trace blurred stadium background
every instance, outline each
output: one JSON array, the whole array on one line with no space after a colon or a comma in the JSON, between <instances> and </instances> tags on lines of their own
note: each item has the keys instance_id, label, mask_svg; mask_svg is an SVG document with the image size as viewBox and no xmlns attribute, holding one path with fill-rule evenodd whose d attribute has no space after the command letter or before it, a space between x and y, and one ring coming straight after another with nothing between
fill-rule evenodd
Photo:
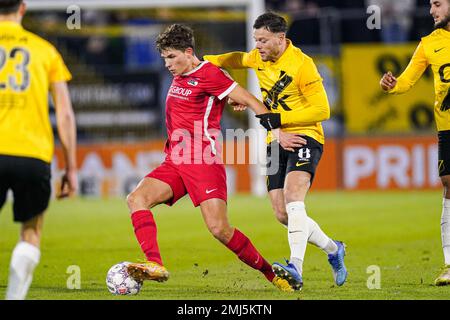
<instances>
[{"instance_id":1,"label":"blurred stadium background","mask_svg":"<svg viewBox=\"0 0 450 320\"><path fill-rule=\"evenodd\" d=\"M383 95L378 84L383 72L390 70L397 75L405 68L421 37L431 32L433 27L428 0L315 0L257 1L229 0L233 5L216 5L217 1L78 0L81 10L81 29L69 29L66 23L71 14L66 11L70 0L27 0L29 11L24 20L25 27L49 40L59 49L74 77L70 87L78 128L80 180L80 198L52 204L44 233L44 259L38 270L29 295L30 299L103 299L109 296L104 284L104 276L111 265L121 260L136 259L141 253L133 235L124 197L146 173L162 161L165 136L164 101L171 78L154 47L155 36L169 24L176 22L191 25L196 34L198 56L236 50L247 51L254 43L245 30L254 22L243 3L251 3L255 11L269 9L284 14L290 25L288 37L305 52L314 58L324 80L332 110L332 118L323 124L326 132L325 149L308 203L312 215L326 231L349 244L347 265L351 274L348 284L342 288L331 288L329 268L320 250L308 251L304 297L310 299L448 299L447 292L431 286L441 262L439 227L441 189L437 169L437 141L433 115L433 77L427 72L410 93L397 97ZM188 199L183 199L173 210L163 207L157 209L161 249L174 278L166 285L152 284L138 297L153 299L241 299L285 299L293 297L279 293L246 270L211 237ZM251 195L265 195L265 184L249 164L227 166L229 192L243 194L232 197L229 207L231 220L251 237L269 259L279 259L288 252L284 229L273 219L268 198L261 199ZM3 237L0 254L1 261L8 261L17 236L18 226L11 223L10 205L1 216ZM69 276L66 272L68 264L79 265L83 271L82 290L75 296L71 290L63 289ZM223 129L252 127L251 116L226 110L223 119ZM382 29L367 29L367 7L372 4L383 6ZM382 290L367 290L367 266L379 265L383 273ZM255 90L251 72L235 71L231 73L240 84ZM61 153L58 149L53 166L55 191L60 177ZM1 283L6 283L7 271L4 267L0 273ZM249 149L248 139L238 143ZM0 285L0 295L7 286Z\"/></svg>"},{"instance_id":2,"label":"blurred stadium background","mask_svg":"<svg viewBox=\"0 0 450 320\"><path fill-rule=\"evenodd\" d=\"M287 1L255 1L261 5L256 10L270 9L283 14L290 23L288 37L305 52L314 58L324 79L332 110L332 118L324 123L327 140L325 151L314 190L394 189L423 189L438 188L436 138L433 115L433 81L431 73L426 73L411 93L398 97L385 96L378 87L379 78L387 69L398 75L406 66L420 38L432 31L433 21L429 15L429 0L398 0L394 2L379 0L291 0ZM209 1L207 6L199 4L164 6L161 1L85 1L85 6L81 0L81 28L71 30L65 24L70 15L63 1L28 1L30 10L24 22L25 27L45 37L58 47L74 76L70 86L72 99L76 114L80 147L79 155L81 196L116 196L126 194L144 174L163 159L162 148L165 137L164 100L172 77L166 71L154 45L155 36L169 24L178 22L190 25L196 32L197 56L251 48L253 41L245 31L250 19L245 9L244 1L230 1L233 5L215 5L215 1ZM230 192L265 194L260 182L256 172L246 165L229 165L228 169ZM223 128L249 128L249 118L245 113L234 113L227 109L223 119ZM366 24L370 15L366 10L372 3L382 8L382 29L369 30ZM243 85L247 87L248 76L246 71L233 71L232 75Z\"/></svg>"}]
</instances>

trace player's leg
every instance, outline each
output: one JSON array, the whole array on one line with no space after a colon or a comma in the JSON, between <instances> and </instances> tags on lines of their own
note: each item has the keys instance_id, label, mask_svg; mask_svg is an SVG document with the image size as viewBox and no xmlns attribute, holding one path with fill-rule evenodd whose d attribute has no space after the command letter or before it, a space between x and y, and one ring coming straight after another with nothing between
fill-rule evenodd
<instances>
[{"instance_id":1,"label":"player's leg","mask_svg":"<svg viewBox=\"0 0 450 320\"><path fill-rule=\"evenodd\" d=\"M10 157L8 161L12 164L10 167L10 185L14 198L13 208L14 216L14 221L21 223L20 239L13 251L10 264L9 280L6 297L8 299L25 299L32 281L34 271L40 260L40 245L43 220L43 213L47 208L49 203L51 192L51 185L50 181L51 175L50 164L37 159L18 157Z\"/></svg>"},{"instance_id":2,"label":"player's leg","mask_svg":"<svg viewBox=\"0 0 450 320\"><path fill-rule=\"evenodd\" d=\"M34 271L40 260L40 245L43 221L44 214L43 213L23 223L21 227L20 237L20 241L16 246L11 257L8 287L6 297L7 300L24 300L32 281Z\"/></svg>"},{"instance_id":3,"label":"player's leg","mask_svg":"<svg viewBox=\"0 0 450 320\"><path fill-rule=\"evenodd\" d=\"M435 281L435 285L450 285L450 131L440 131L438 134L438 157L439 161L438 163L439 175L441 179L444 191L443 198L443 205L441 219L441 235L443 251L445 260L443 269L441 273Z\"/></svg>"},{"instance_id":4,"label":"player's leg","mask_svg":"<svg viewBox=\"0 0 450 320\"><path fill-rule=\"evenodd\" d=\"M308 242L316 246L321 249L327 254L333 254L337 252L337 247L333 240L326 235L319 226L313 219L308 216L307 218L308 224L309 235L308 236ZM287 215L285 202L284 193L283 189L274 189L269 192L269 195L271 202L273 210L278 221L282 224L287 228L288 226L288 215Z\"/></svg>"},{"instance_id":5,"label":"player's leg","mask_svg":"<svg viewBox=\"0 0 450 320\"><path fill-rule=\"evenodd\" d=\"M289 224L292 223L287 215L284 191L288 161L290 152L286 151L277 142L272 142L267 149L268 164L267 169L268 174L267 179L267 185L273 209L277 218L282 224L287 225L289 231ZM298 290L302 287L303 281L301 275L294 265L290 264L284 265L280 263L274 263L272 267L277 276L282 277L288 280L293 289ZM288 234L289 245L291 250L291 259L293 255L300 254L298 246L296 243L292 243L291 233Z\"/></svg>"},{"instance_id":6,"label":"player's leg","mask_svg":"<svg viewBox=\"0 0 450 320\"><path fill-rule=\"evenodd\" d=\"M51 176L50 164L40 160L36 159L20 157L2 157L1 162L10 164L9 169L9 182L14 198L13 208L14 214L14 221L21 223L20 240L14 249L11 257L8 286L6 297L8 299L25 299L33 277L33 273L40 260L40 245L43 219L43 213L47 208L50 200L51 190L50 180Z\"/></svg>"},{"instance_id":7,"label":"player's leg","mask_svg":"<svg viewBox=\"0 0 450 320\"><path fill-rule=\"evenodd\" d=\"M345 253L344 245L340 242L331 240L320 228L317 223L307 216L305 204L305 199L312 182L316 169L321 157L323 149L322 145L313 139L306 137L308 144L298 149L294 152L290 152L288 156L286 175L283 192L288 220L288 238L291 250L290 263L286 266L277 263L273 266L275 271L285 275L288 273L291 282L299 288L302 281L301 277L307 242L311 242L323 249L328 255L329 262L333 269L333 275L337 284L342 285L345 281L347 274L343 260Z\"/></svg>"},{"instance_id":8,"label":"player's leg","mask_svg":"<svg viewBox=\"0 0 450 320\"><path fill-rule=\"evenodd\" d=\"M441 219L441 234L442 244L444 256L444 265L443 269L438 277L435 281L435 284L439 286L450 285L450 175L440 176L444 188L444 192L443 205Z\"/></svg>"},{"instance_id":9,"label":"player's leg","mask_svg":"<svg viewBox=\"0 0 450 320\"><path fill-rule=\"evenodd\" d=\"M164 163L142 180L138 185L127 197L127 203L131 214L131 218L137 240L148 261L144 263L133 263L128 265L128 271L136 280L141 281L146 280L165 281L169 278L169 273L163 264L157 240L157 227L152 213L150 209L161 203L174 203L186 193L182 182L175 169Z\"/></svg>"},{"instance_id":10,"label":"player's leg","mask_svg":"<svg viewBox=\"0 0 450 320\"><path fill-rule=\"evenodd\" d=\"M295 171L287 174L285 181L285 186L283 190L283 194L285 201L285 205L287 214L288 240L291 252L289 262L286 266L279 263L273 263L273 269L278 276L286 278L295 290L300 290L303 285L302 274L303 262L309 235L308 221L304 204L304 200L310 184L310 174L302 171Z\"/></svg>"},{"instance_id":11,"label":"player's leg","mask_svg":"<svg viewBox=\"0 0 450 320\"><path fill-rule=\"evenodd\" d=\"M213 198L204 201L200 203L200 206L203 218L208 229L214 237L222 243L229 249L237 255L239 259L249 266L261 272L266 278L268 280L273 283L279 288L284 291L291 291L288 282L278 278L275 279L275 275L272 270L271 266L258 251L254 246L248 237L238 230L230 225L228 220L226 203L223 199Z\"/></svg>"}]
</instances>

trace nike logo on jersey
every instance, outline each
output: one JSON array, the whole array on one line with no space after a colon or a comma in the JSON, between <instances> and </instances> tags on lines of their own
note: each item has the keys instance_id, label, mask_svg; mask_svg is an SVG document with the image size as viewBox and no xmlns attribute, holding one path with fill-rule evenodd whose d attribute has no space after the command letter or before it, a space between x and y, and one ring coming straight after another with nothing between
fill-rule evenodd
<instances>
[{"instance_id":1,"label":"nike logo on jersey","mask_svg":"<svg viewBox=\"0 0 450 320\"><path fill-rule=\"evenodd\" d=\"M264 71L264 69L263 68L259 68L258 66L258 71Z\"/></svg>"},{"instance_id":2,"label":"nike logo on jersey","mask_svg":"<svg viewBox=\"0 0 450 320\"><path fill-rule=\"evenodd\" d=\"M209 194L214 191L218 189L219 188L217 188L210 190L206 189L206 194Z\"/></svg>"},{"instance_id":3,"label":"nike logo on jersey","mask_svg":"<svg viewBox=\"0 0 450 320\"><path fill-rule=\"evenodd\" d=\"M442 47L444 48L436 49L433 51L436 53L444 49L446 47Z\"/></svg>"},{"instance_id":4,"label":"nike logo on jersey","mask_svg":"<svg viewBox=\"0 0 450 320\"><path fill-rule=\"evenodd\" d=\"M296 167L299 167L310 163L308 162L297 162L296 165Z\"/></svg>"}]
</instances>

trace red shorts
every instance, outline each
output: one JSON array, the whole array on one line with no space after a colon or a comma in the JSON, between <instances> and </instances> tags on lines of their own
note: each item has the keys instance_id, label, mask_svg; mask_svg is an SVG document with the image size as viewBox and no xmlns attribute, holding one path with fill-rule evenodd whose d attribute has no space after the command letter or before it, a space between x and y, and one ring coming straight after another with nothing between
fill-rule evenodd
<instances>
[{"instance_id":1,"label":"red shorts","mask_svg":"<svg viewBox=\"0 0 450 320\"><path fill-rule=\"evenodd\" d=\"M170 159L166 159L162 164L145 177L153 178L165 182L170 186L173 192L173 197L166 203L170 206L188 193L195 207L199 206L203 201L215 198L221 199L227 202L227 189L225 168L223 164L179 164L175 165Z\"/></svg>"}]
</instances>

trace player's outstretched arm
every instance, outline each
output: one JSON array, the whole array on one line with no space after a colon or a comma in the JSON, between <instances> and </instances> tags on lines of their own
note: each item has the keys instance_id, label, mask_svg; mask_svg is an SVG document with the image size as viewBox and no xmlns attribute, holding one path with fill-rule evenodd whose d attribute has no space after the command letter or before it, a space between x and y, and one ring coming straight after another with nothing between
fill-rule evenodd
<instances>
[{"instance_id":1,"label":"player's outstretched arm","mask_svg":"<svg viewBox=\"0 0 450 320\"><path fill-rule=\"evenodd\" d=\"M247 54L246 52L229 52L231 53L227 53L218 55L205 55L202 59L206 60L219 67L229 69L238 69L247 68L247 67L244 62L245 58Z\"/></svg>"},{"instance_id":2,"label":"player's outstretched arm","mask_svg":"<svg viewBox=\"0 0 450 320\"><path fill-rule=\"evenodd\" d=\"M429 64L423 47L422 42L420 42L414 53L412 58L404 72L397 78L393 76L391 72L385 73L380 81L380 85L383 90L389 93L397 94L401 94L409 91L420 78L428 66Z\"/></svg>"},{"instance_id":3,"label":"player's outstretched arm","mask_svg":"<svg viewBox=\"0 0 450 320\"><path fill-rule=\"evenodd\" d=\"M292 133L285 133L278 129L281 125L280 120L280 116L281 115L269 112L265 106L259 100L246 90L238 85L227 97L232 100L233 104L242 107L247 106L255 112L261 123L265 128L272 131L276 139L285 150L294 151L293 148L300 147L306 144L306 140L301 135Z\"/></svg>"},{"instance_id":4,"label":"player's outstretched arm","mask_svg":"<svg viewBox=\"0 0 450 320\"><path fill-rule=\"evenodd\" d=\"M57 128L62 147L65 160L65 174L63 175L60 192L57 196L58 198L62 198L70 196L76 193L78 186L76 163L76 129L75 118L69 94L68 86L66 82L57 82L52 84L50 89L53 99L56 112L56 116Z\"/></svg>"},{"instance_id":5,"label":"player's outstretched arm","mask_svg":"<svg viewBox=\"0 0 450 320\"><path fill-rule=\"evenodd\" d=\"M279 128L281 125L280 118L280 114L272 113L265 107L263 103L242 87L238 85L232 90L228 96L230 98L238 105L247 106L254 111L256 115L260 120L261 125L268 130Z\"/></svg>"},{"instance_id":6,"label":"player's outstretched arm","mask_svg":"<svg viewBox=\"0 0 450 320\"><path fill-rule=\"evenodd\" d=\"M230 93L227 97L233 101L233 105L248 106L252 110L258 115L261 114L267 113L270 111L264 106L265 105L249 92L245 89L238 84Z\"/></svg>"}]
</instances>

